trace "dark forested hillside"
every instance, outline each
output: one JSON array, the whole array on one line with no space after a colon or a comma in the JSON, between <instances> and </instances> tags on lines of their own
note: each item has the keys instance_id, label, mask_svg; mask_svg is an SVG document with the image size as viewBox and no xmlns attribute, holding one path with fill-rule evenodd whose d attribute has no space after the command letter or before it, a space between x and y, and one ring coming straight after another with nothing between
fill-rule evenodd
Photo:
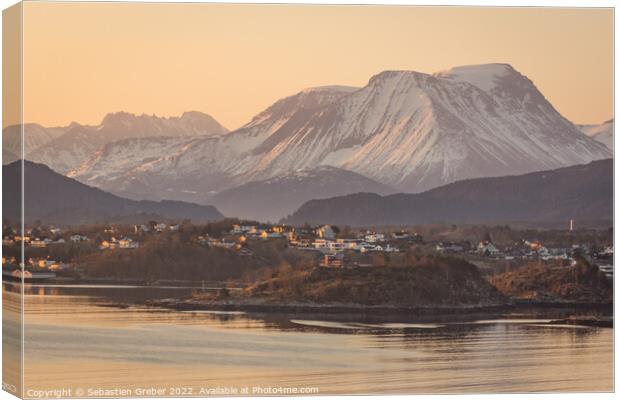
<instances>
[{"instance_id":1,"label":"dark forested hillside","mask_svg":"<svg viewBox=\"0 0 620 400\"><path fill-rule=\"evenodd\" d=\"M47 223L65 225L104 222L130 216L137 220L143 214L145 223L155 215L167 219L190 219L194 221L207 221L220 219L224 217L215 207L199 205L177 201L136 201L122 198L95 188L83 184L53 171L45 165L24 161L24 216L26 224L38 220ZM20 198L14 194L20 186L22 170L20 161L3 166L3 212L6 217L20 215Z\"/></svg>"},{"instance_id":2,"label":"dark forested hillside","mask_svg":"<svg viewBox=\"0 0 620 400\"><path fill-rule=\"evenodd\" d=\"M546 222L565 221L569 219L584 220L613 220L613 159L608 159L570 167L515 176L474 179L457 182L418 194L399 194L384 196L368 193L361 193L321 200L310 200L284 221L291 224L322 223L356 226L443 223L486 223L527 221Z\"/></svg>"}]
</instances>

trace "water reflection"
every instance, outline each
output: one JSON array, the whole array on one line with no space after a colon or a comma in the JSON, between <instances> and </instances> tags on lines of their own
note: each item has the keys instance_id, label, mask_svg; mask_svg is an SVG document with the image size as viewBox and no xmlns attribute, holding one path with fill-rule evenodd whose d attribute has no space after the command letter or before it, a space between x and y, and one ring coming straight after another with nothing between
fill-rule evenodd
<instances>
[{"instance_id":1,"label":"water reflection","mask_svg":"<svg viewBox=\"0 0 620 400\"><path fill-rule=\"evenodd\" d=\"M22 362L22 326L21 322L22 312L21 283L16 282L11 284L6 285L7 289L4 289L5 285L3 283L2 306L2 330L3 350L2 354L3 358L3 375L2 377L5 390L16 395L20 395L22 388L21 378Z\"/></svg>"},{"instance_id":2,"label":"water reflection","mask_svg":"<svg viewBox=\"0 0 620 400\"><path fill-rule=\"evenodd\" d=\"M584 327L553 326L546 323L563 312L556 310L545 318L538 314L469 316L436 318L408 316L252 314L240 312L181 312L132 306L119 309L118 304L129 304L150 299L190 295L192 288L73 287L32 285L26 289L26 386L38 389L80 384L132 387L151 385L254 385L317 386L321 393L434 393L564 391L612 391L612 329Z\"/></svg>"}]
</instances>

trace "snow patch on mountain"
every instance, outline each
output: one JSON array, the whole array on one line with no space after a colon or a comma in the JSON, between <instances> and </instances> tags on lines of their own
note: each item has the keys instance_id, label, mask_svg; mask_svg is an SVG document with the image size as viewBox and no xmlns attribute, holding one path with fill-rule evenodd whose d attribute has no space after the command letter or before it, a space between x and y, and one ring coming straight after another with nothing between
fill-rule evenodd
<instances>
[{"instance_id":1,"label":"snow patch on mountain","mask_svg":"<svg viewBox=\"0 0 620 400\"><path fill-rule=\"evenodd\" d=\"M38 124L28 123L29 124L7 126L2 133L2 141L3 151L7 154L12 154L14 157L7 157L6 162L15 157L19 158L23 151L26 156L47 144L63 134L69 128L65 127L46 128Z\"/></svg>"},{"instance_id":2,"label":"snow patch on mountain","mask_svg":"<svg viewBox=\"0 0 620 400\"><path fill-rule=\"evenodd\" d=\"M183 113L180 117L163 117L144 115L136 115L125 112L119 112L107 114L98 126L90 126L73 123L59 135L51 140L47 141L45 146L40 146L26 155L29 160L45 164L57 172L64 174L80 169L80 165L106 144L130 138L149 138L165 136L170 137L189 137L198 136L207 137L224 135L229 131L207 114L195 111ZM164 146L161 151L168 151ZM137 153L138 158L142 157Z\"/></svg>"},{"instance_id":3,"label":"snow patch on mountain","mask_svg":"<svg viewBox=\"0 0 620 400\"><path fill-rule=\"evenodd\" d=\"M495 88L501 79L517 72L510 64L492 63L489 64L479 65L471 65L454 67L446 71L439 72L434 74L435 76L443 78L450 79L457 81L467 82L487 92Z\"/></svg>"},{"instance_id":4,"label":"snow patch on mountain","mask_svg":"<svg viewBox=\"0 0 620 400\"><path fill-rule=\"evenodd\" d=\"M577 125L578 128L582 130L585 134L606 146L613 152L613 141L614 123L614 119L611 119L600 124L584 125Z\"/></svg>"}]
</instances>

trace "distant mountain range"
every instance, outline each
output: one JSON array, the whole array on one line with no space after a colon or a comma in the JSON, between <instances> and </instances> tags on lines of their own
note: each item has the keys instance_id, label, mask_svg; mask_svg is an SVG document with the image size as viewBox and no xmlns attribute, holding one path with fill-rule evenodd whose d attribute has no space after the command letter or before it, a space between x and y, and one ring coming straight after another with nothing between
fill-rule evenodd
<instances>
[{"instance_id":1,"label":"distant mountain range","mask_svg":"<svg viewBox=\"0 0 620 400\"><path fill-rule=\"evenodd\" d=\"M31 151L47 144L63 134L67 128L63 127L46 128L38 124L29 123L23 125L24 132L22 144L22 134L20 125L12 125L3 129L2 138L3 164L8 164L13 162L20 158L23 150L26 155Z\"/></svg>"},{"instance_id":2,"label":"distant mountain range","mask_svg":"<svg viewBox=\"0 0 620 400\"><path fill-rule=\"evenodd\" d=\"M377 74L363 87L330 86L307 89L278 101L237 130L229 132L206 114L188 113L174 120L120 113L108 115L98 127L71 126L50 132L26 153L26 159L44 163L63 175L127 198L157 200L168 199L215 205L226 213L264 220L280 219L308 200L365 191L386 194L392 191L417 193L449 183L472 178L518 174L564 167L612 157L612 151L596 138L591 138L557 112L529 79L507 64L487 64L461 67L433 74L410 71L388 71ZM10 147L6 157L13 159L17 153Z\"/></svg>"},{"instance_id":3,"label":"distant mountain range","mask_svg":"<svg viewBox=\"0 0 620 400\"><path fill-rule=\"evenodd\" d=\"M37 124L24 124L24 152L26 159L47 165L57 172L65 174L91 157L93 153L106 144L129 138L150 138L163 136L172 137L204 136L225 134L228 130L207 114L193 111L183 113L183 116L166 118L146 115L136 115L124 112L113 113L106 115L100 124L96 126L82 125L74 122L65 127L46 128ZM3 143L5 163L15 161L7 156L21 154L20 140L21 134L20 127L15 125L3 129Z\"/></svg>"},{"instance_id":4,"label":"distant mountain range","mask_svg":"<svg viewBox=\"0 0 620 400\"><path fill-rule=\"evenodd\" d=\"M223 215L214 207L174 201L137 201L125 199L88 186L54 172L45 165L24 161L24 217L27 224L38 220L59 225L70 225L116 221L144 222L157 218L172 220L190 219L195 222L202 222L221 219ZM22 169L20 161L3 166L3 213L4 219L19 216L21 207L20 197L15 194L20 186Z\"/></svg>"},{"instance_id":5,"label":"distant mountain range","mask_svg":"<svg viewBox=\"0 0 620 400\"><path fill-rule=\"evenodd\" d=\"M603 220L612 223L613 217L613 159L607 159L570 167L521 175L492 178L482 178L460 181L417 194L397 194L385 196L369 193L361 193L321 200L311 200L283 221L290 224L299 225L306 223L318 224L323 223L354 226L430 224L435 223L501 223L531 221L544 222L566 222L570 219L585 221Z\"/></svg>"},{"instance_id":6,"label":"distant mountain range","mask_svg":"<svg viewBox=\"0 0 620 400\"><path fill-rule=\"evenodd\" d=\"M613 152L613 139L614 123L614 119L612 119L600 124L586 125L577 125L578 128L582 130L585 134L594 139L602 143L606 146Z\"/></svg>"}]
</instances>

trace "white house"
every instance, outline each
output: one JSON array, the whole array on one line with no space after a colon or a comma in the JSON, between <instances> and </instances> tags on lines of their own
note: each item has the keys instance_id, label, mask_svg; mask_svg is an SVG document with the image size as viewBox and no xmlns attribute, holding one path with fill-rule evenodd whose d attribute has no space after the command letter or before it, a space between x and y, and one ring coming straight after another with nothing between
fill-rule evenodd
<instances>
[{"instance_id":1,"label":"white house","mask_svg":"<svg viewBox=\"0 0 620 400\"><path fill-rule=\"evenodd\" d=\"M500 252L491 242L487 241L481 241L478 245L477 249L478 253L485 254L487 254L491 256L498 255Z\"/></svg>"},{"instance_id":2,"label":"white house","mask_svg":"<svg viewBox=\"0 0 620 400\"><path fill-rule=\"evenodd\" d=\"M371 251L375 250L375 245L369 243L363 242L356 244L355 250L362 252Z\"/></svg>"},{"instance_id":3,"label":"white house","mask_svg":"<svg viewBox=\"0 0 620 400\"><path fill-rule=\"evenodd\" d=\"M381 242L385 240L385 238L384 234L378 233L373 233L367 233L364 238L365 241L369 243L374 243Z\"/></svg>"},{"instance_id":4,"label":"white house","mask_svg":"<svg viewBox=\"0 0 620 400\"><path fill-rule=\"evenodd\" d=\"M395 247L393 247L389 244L387 244L387 245L384 249L385 252L390 252L395 253L400 251L399 248Z\"/></svg>"},{"instance_id":5,"label":"white house","mask_svg":"<svg viewBox=\"0 0 620 400\"><path fill-rule=\"evenodd\" d=\"M75 234L71 236L70 239L73 242L84 242L89 240L87 236L79 234Z\"/></svg>"},{"instance_id":6,"label":"white house","mask_svg":"<svg viewBox=\"0 0 620 400\"><path fill-rule=\"evenodd\" d=\"M159 223L154 226L155 231L159 232L163 232L167 227L168 226L164 223Z\"/></svg>"}]
</instances>

